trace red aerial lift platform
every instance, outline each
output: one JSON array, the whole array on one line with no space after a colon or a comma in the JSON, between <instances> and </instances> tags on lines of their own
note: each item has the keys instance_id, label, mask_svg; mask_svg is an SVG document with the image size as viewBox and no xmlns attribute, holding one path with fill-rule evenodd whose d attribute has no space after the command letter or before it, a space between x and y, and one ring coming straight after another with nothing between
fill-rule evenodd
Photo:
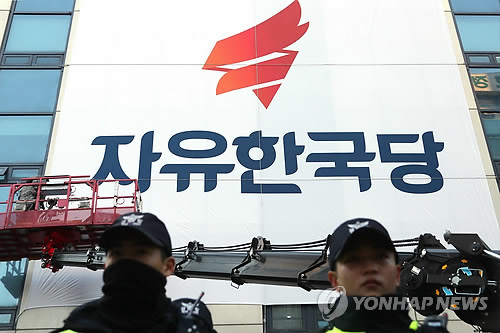
<instances>
[{"instance_id":1,"label":"red aerial lift platform","mask_svg":"<svg viewBox=\"0 0 500 333\"><path fill-rule=\"evenodd\" d=\"M52 266L52 255L55 250L85 251L97 245L99 237L112 223L121 214L132 212L141 211L142 205L137 180L124 179L112 180L94 180L87 176L50 176L46 177L24 178L20 184L0 184L0 193L8 193L7 201L0 197L0 261L18 260L22 258L35 259L42 259L42 266L57 271L57 267Z\"/></svg>"}]
</instances>

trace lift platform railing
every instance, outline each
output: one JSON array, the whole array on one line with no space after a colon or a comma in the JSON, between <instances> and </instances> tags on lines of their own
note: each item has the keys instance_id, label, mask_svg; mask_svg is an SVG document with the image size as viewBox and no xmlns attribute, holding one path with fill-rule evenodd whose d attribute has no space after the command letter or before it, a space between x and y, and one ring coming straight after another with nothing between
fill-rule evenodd
<instances>
[{"instance_id":1,"label":"lift platform railing","mask_svg":"<svg viewBox=\"0 0 500 333\"><path fill-rule=\"evenodd\" d=\"M0 186L0 195L8 193L6 200L0 196L0 221L0 261L15 260L25 257L30 259L51 258L55 249L66 249L80 251L84 251L96 245L100 236L111 223L120 215L131 212L140 211L142 204L137 180L98 180L92 179L88 176L51 176L47 177L24 178L23 183ZM128 185L119 185L123 183Z\"/></svg>"}]
</instances>

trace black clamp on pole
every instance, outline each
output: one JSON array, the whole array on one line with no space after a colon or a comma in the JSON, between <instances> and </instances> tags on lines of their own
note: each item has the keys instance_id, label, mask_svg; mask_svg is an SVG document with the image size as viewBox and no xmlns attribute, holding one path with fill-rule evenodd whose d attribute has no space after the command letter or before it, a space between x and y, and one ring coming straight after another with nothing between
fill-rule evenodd
<instances>
[{"instance_id":1,"label":"black clamp on pole","mask_svg":"<svg viewBox=\"0 0 500 333\"><path fill-rule=\"evenodd\" d=\"M302 271L298 273L297 278L297 285L307 291L313 290L310 284L307 279L308 279L307 274L315 269L320 267L327 262L328 251L330 242L331 235L328 235L326 239L326 243L324 248L321 253L320 257L317 258L309 267Z\"/></svg>"},{"instance_id":2,"label":"black clamp on pole","mask_svg":"<svg viewBox=\"0 0 500 333\"><path fill-rule=\"evenodd\" d=\"M240 264L232 268L230 275L233 287L237 288L247 282L240 276L240 268L244 267L254 260L264 263L266 259L257 252L265 250L272 250L270 242L261 236L253 237L250 248L247 252L246 256Z\"/></svg>"},{"instance_id":3,"label":"black clamp on pole","mask_svg":"<svg viewBox=\"0 0 500 333\"><path fill-rule=\"evenodd\" d=\"M204 249L204 245L196 241L192 241L190 242L189 242L184 254L183 260L176 264L174 274L179 277L183 279L187 279L189 277L182 271L184 270L183 265L184 264L193 260L197 262L201 262L201 257L194 252L199 251L203 251Z\"/></svg>"},{"instance_id":4,"label":"black clamp on pole","mask_svg":"<svg viewBox=\"0 0 500 333\"><path fill-rule=\"evenodd\" d=\"M484 241L476 234L462 234L452 233L449 231L445 231L444 238L448 243L453 245L458 251L464 255L474 257L486 257L494 260L500 263L500 255L492 251Z\"/></svg>"},{"instance_id":5,"label":"black clamp on pole","mask_svg":"<svg viewBox=\"0 0 500 333\"><path fill-rule=\"evenodd\" d=\"M104 258L104 257L101 252L100 254L100 250L99 246L95 246L93 247L87 251L87 263L86 267L92 271L96 271L99 267L95 262L95 261L102 262Z\"/></svg>"}]
</instances>

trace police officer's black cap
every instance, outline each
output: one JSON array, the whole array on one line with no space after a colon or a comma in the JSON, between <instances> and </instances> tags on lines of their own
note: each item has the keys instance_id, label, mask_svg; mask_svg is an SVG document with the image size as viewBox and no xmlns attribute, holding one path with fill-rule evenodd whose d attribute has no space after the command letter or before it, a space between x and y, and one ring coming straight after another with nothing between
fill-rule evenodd
<instances>
[{"instance_id":1,"label":"police officer's black cap","mask_svg":"<svg viewBox=\"0 0 500 333\"><path fill-rule=\"evenodd\" d=\"M149 213L134 212L130 213L124 214L117 218L108 230L103 233L99 241L99 246L107 250L117 243L119 237L125 232L134 232L144 236L155 245L165 250L167 256L172 256L172 251L171 240L165 224L157 217L153 214Z\"/></svg>"},{"instance_id":2,"label":"police officer's black cap","mask_svg":"<svg viewBox=\"0 0 500 333\"><path fill-rule=\"evenodd\" d=\"M207 306L200 300L195 307L192 312L192 316L199 320L195 320L198 325L202 323L202 327L198 327L199 332L215 332L213 329L213 322L211 314ZM180 310L182 316L186 316L196 302L196 299L187 298L175 299L177 300L172 301L172 305L176 307Z\"/></svg>"},{"instance_id":3,"label":"police officer's black cap","mask_svg":"<svg viewBox=\"0 0 500 333\"><path fill-rule=\"evenodd\" d=\"M384 248L394 252L397 262L397 252L387 230L378 222L372 219L366 218L354 218L343 223L335 229L330 238L328 262L331 270L334 271L336 266L336 262L343 253L344 249L348 248L349 243L354 237L364 233L370 233L369 237L375 240L378 248Z\"/></svg>"}]
</instances>

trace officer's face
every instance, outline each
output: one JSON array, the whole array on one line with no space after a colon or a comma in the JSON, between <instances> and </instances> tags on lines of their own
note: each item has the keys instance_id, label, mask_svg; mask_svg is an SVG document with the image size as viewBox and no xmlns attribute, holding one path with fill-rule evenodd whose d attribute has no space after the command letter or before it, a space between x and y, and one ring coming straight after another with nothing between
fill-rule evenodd
<instances>
[{"instance_id":1,"label":"officer's face","mask_svg":"<svg viewBox=\"0 0 500 333\"><path fill-rule=\"evenodd\" d=\"M141 239L136 239L128 237L121 239L107 251L106 258L105 267L107 267L122 259L131 259L153 267L166 276L172 275L175 267L175 260L171 257L163 258L161 249L152 244L148 243Z\"/></svg>"},{"instance_id":2,"label":"officer's face","mask_svg":"<svg viewBox=\"0 0 500 333\"><path fill-rule=\"evenodd\" d=\"M328 275L331 283L332 287L343 286L348 296L379 296L394 293L399 285L400 271L400 267L396 265L394 253L390 250L378 248L374 244L358 242L357 246L351 247L351 250L345 252L336 262L336 272L330 271Z\"/></svg>"}]
</instances>

